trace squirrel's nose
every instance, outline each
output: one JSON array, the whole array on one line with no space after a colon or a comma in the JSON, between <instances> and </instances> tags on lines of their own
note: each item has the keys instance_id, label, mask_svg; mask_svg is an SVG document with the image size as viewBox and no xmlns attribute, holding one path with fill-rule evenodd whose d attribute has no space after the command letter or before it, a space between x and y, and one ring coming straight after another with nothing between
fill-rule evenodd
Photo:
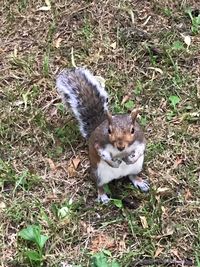
<instances>
[{"instance_id":1,"label":"squirrel's nose","mask_svg":"<svg viewBox=\"0 0 200 267\"><path fill-rule=\"evenodd\" d=\"M117 148L119 151L123 151L125 148L125 146L117 146Z\"/></svg>"}]
</instances>

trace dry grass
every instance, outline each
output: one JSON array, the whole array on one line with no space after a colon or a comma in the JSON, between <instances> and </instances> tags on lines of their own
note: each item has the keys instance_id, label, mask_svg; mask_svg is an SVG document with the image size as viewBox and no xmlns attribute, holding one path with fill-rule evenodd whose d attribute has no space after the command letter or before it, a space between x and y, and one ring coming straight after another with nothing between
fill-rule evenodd
<instances>
[{"instance_id":1,"label":"dry grass","mask_svg":"<svg viewBox=\"0 0 200 267\"><path fill-rule=\"evenodd\" d=\"M196 1L117 1L51 1L51 10L43 11L37 9L47 4L41 1L18 0L13 2L5 0L1 8L1 22L2 32L0 53L1 61L0 101L1 105L0 144L0 179L1 255L1 266L39 266L30 263L23 254L26 247L33 248L33 244L24 241L17 236L20 230L31 224L40 225L43 233L49 237L44 252L43 266L67 266L67 262L73 265L90 266L91 255L103 249L110 250L112 259L116 257L121 266L130 266L134 260L150 258L167 259L171 258L179 260L200 258L199 215L199 181L200 177L199 128L199 108L200 94L199 73L200 59L199 55L200 43L199 35L192 33L190 20L185 11L189 6L194 10L198 8ZM88 176L87 146L82 140L75 123L61 105L55 89L55 76L59 69L72 66L72 53L76 64L86 66L96 74L106 78L109 92L111 96L111 106L114 112L127 112L127 106L122 106L121 102L124 96L129 94L136 105L145 107L141 119L148 141L147 153L143 175L149 178L152 190L145 196L120 180L115 186L122 189L118 197L128 196L139 203L138 209L118 208L112 203L106 207L95 203L96 191ZM70 212L64 219L59 216L60 208L69 206ZM175 108L170 104L169 98L174 95L178 96L180 101ZM181 35L191 35L191 44L188 50ZM156 267L156 262L148 265ZM69 204L71 198L73 203Z\"/></svg>"}]
</instances>

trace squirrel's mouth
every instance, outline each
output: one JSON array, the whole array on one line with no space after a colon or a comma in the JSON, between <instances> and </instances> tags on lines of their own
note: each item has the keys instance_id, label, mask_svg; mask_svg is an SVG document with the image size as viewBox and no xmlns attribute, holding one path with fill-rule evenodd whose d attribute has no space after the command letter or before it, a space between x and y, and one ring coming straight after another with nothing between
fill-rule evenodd
<instances>
[{"instance_id":1,"label":"squirrel's mouth","mask_svg":"<svg viewBox=\"0 0 200 267\"><path fill-rule=\"evenodd\" d=\"M117 146L117 148L121 153L125 148L125 146L119 146L121 147Z\"/></svg>"}]
</instances>

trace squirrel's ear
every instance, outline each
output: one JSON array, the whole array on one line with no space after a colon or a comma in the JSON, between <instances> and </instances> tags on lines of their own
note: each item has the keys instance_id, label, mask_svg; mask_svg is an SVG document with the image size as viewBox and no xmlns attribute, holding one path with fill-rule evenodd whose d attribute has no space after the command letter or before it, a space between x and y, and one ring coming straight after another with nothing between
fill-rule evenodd
<instances>
[{"instance_id":1,"label":"squirrel's ear","mask_svg":"<svg viewBox=\"0 0 200 267\"><path fill-rule=\"evenodd\" d=\"M131 116L132 120L134 123L140 110L138 109L134 109L133 111L132 109Z\"/></svg>"},{"instance_id":2,"label":"squirrel's ear","mask_svg":"<svg viewBox=\"0 0 200 267\"><path fill-rule=\"evenodd\" d=\"M112 123L112 115L108 110L106 114L107 115L107 119L110 126Z\"/></svg>"}]
</instances>

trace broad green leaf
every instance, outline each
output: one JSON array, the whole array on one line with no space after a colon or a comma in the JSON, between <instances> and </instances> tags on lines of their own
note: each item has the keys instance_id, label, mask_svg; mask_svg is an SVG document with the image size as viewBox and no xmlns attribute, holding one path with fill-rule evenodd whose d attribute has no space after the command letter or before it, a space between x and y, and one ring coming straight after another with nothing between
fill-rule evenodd
<instances>
[{"instance_id":1,"label":"broad green leaf","mask_svg":"<svg viewBox=\"0 0 200 267\"><path fill-rule=\"evenodd\" d=\"M28 227L24 229L19 232L19 236L26 240L34 242L38 245L41 250L48 239L48 237L43 235L41 235L40 231L40 227L35 225L32 225L28 226Z\"/></svg>"},{"instance_id":2,"label":"broad green leaf","mask_svg":"<svg viewBox=\"0 0 200 267\"><path fill-rule=\"evenodd\" d=\"M123 207L122 200L118 199L112 199L115 206L119 208L122 208Z\"/></svg>"},{"instance_id":3,"label":"broad green leaf","mask_svg":"<svg viewBox=\"0 0 200 267\"><path fill-rule=\"evenodd\" d=\"M35 243L40 247L40 241L41 237L40 230L39 228L34 228L33 230L35 239Z\"/></svg>"},{"instance_id":4,"label":"broad green leaf","mask_svg":"<svg viewBox=\"0 0 200 267\"><path fill-rule=\"evenodd\" d=\"M177 96L173 95L169 97L169 99L173 107L176 108L176 105L180 102L180 98Z\"/></svg>"},{"instance_id":5,"label":"broad green leaf","mask_svg":"<svg viewBox=\"0 0 200 267\"><path fill-rule=\"evenodd\" d=\"M120 267L119 263L118 262L114 260L114 261L111 262L110 267Z\"/></svg>"},{"instance_id":6,"label":"broad green leaf","mask_svg":"<svg viewBox=\"0 0 200 267\"><path fill-rule=\"evenodd\" d=\"M38 244L41 249L43 248L45 244L49 237L47 236L41 235L40 238L40 240Z\"/></svg>"},{"instance_id":7,"label":"broad green leaf","mask_svg":"<svg viewBox=\"0 0 200 267\"><path fill-rule=\"evenodd\" d=\"M42 249L48 238L47 236L41 235L40 230L36 229L34 229L35 241L40 248L41 249Z\"/></svg>"},{"instance_id":8,"label":"broad green leaf","mask_svg":"<svg viewBox=\"0 0 200 267\"><path fill-rule=\"evenodd\" d=\"M26 251L25 254L30 260L35 261L41 261L42 259L39 253L36 251L28 250L30 251Z\"/></svg>"},{"instance_id":9,"label":"broad green leaf","mask_svg":"<svg viewBox=\"0 0 200 267\"><path fill-rule=\"evenodd\" d=\"M36 239L35 232L39 231L39 227L35 225L31 225L26 228L21 230L18 235L24 239L30 241L36 242Z\"/></svg>"},{"instance_id":10,"label":"broad green leaf","mask_svg":"<svg viewBox=\"0 0 200 267\"><path fill-rule=\"evenodd\" d=\"M98 254L93 255L92 260L92 267L120 267L119 263L115 260L113 260L110 262L108 262L108 260L105 254L105 250L104 252L96 253Z\"/></svg>"},{"instance_id":11,"label":"broad green leaf","mask_svg":"<svg viewBox=\"0 0 200 267\"><path fill-rule=\"evenodd\" d=\"M108 266L106 255L105 257L104 253L100 252L102 253L99 253L95 254L92 258L92 267L109 267L109 264Z\"/></svg>"},{"instance_id":12,"label":"broad green leaf","mask_svg":"<svg viewBox=\"0 0 200 267\"><path fill-rule=\"evenodd\" d=\"M133 109L134 105L134 101L130 100L128 101L124 104L125 108L129 110Z\"/></svg>"}]
</instances>

